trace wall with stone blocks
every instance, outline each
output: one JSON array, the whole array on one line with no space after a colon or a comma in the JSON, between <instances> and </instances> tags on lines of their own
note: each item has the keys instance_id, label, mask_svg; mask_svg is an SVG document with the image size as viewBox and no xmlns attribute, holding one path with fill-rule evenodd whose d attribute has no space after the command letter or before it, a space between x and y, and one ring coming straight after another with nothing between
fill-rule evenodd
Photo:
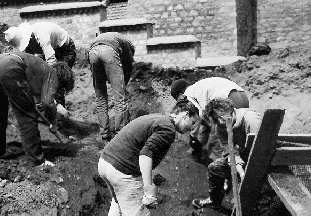
<instances>
[{"instance_id":1,"label":"wall with stone blocks","mask_svg":"<svg viewBox=\"0 0 311 216\"><path fill-rule=\"evenodd\" d=\"M21 18L19 15L18 11L22 8L26 6L32 6L30 5L23 5L21 6L0 6L0 22L8 24L9 26L13 26L17 25L21 23Z\"/></svg>"},{"instance_id":2,"label":"wall with stone blocks","mask_svg":"<svg viewBox=\"0 0 311 216\"><path fill-rule=\"evenodd\" d=\"M292 47L304 45L311 45L311 0L261 0L257 2L257 39L258 43L269 44L273 48Z\"/></svg>"},{"instance_id":3,"label":"wall with stone blocks","mask_svg":"<svg viewBox=\"0 0 311 216\"><path fill-rule=\"evenodd\" d=\"M108 20L121 19L126 18L128 11L127 12L128 7L127 6L127 2L123 2L119 3L110 3L107 7L107 18Z\"/></svg>"},{"instance_id":4,"label":"wall with stone blocks","mask_svg":"<svg viewBox=\"0 0 311 216\"><path fill-rule=\"evenodd\" d=\"M193 35L201 41L202 45L202 56L207 57L225 55L237 55L237 40L236 17L236 0L182 0L159 0L155 1L137 0L128 0L128 18L139 17L145 18L155 23L153 30L154 30L154 36L157 37L183 35Z\"/></svg>"},{"instance_id":5,"label":"wall with stone blocks","mask_svg":"<svg viewBox=\"0 0 311 216\"><path fill-rule=\"evenodd\" d=\"M151 62L156 65L159 65L166 68L171 67L189 68L193 68L195 66L195 62L197 54L197 52L195 47L184 47L180 46L182 47L178 47L155 49L149 49L148 47L148 55L145 56L144 61L147 62Z\"/></svg>"}]
</instances>

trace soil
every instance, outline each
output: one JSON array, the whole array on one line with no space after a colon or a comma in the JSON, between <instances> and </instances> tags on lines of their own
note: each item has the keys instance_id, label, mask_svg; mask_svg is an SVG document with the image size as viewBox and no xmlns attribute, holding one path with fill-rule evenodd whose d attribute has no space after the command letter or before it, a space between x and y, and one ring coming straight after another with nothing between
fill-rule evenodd
<instances>
[{"instance_id":1,"label":"soil","mask_svg":"<svg viewBox=\"0 0 311 216\"><path fill-rule=\"evenodd\" d=\"M75 88L66 98L66 105L71 115L70 119L59 119L59 134L64 143L63 145L44 125L40 124L40 128L43 149L47 159L55 163L55 167L39 167L31 168L23 166L21 162L25 157L14 116L10 111L7 133L8 151L14 153L10 159L0 160L0 215L63 216L68 215L90 216L107 215L109 207L110 196L105 184L97 174L97 163L99 156L99 151L105 146L100 141L98 124L96 114L94 90L92 84L91 72L87 66L79 65L75 68L76 81ZM310 133L311 127L310 104L311 78L311 50L300 48L298 49L287 49L275 51L265 56L251 56L244 62L219 68L201 69L160 68L149 63L136 63L135 71L127 88L130 107L131 119L149 113L158 113L167 114L174 103L174 99L170 95L170 84L174 79L186 78L193 82L203 78L217 76L229 78L237 83L245 89L250 99L251 107L262 113L268 108L276 108L287 109L280 133ZM208 197L208 189L206 167L206 161L196 162L189 152L189 147L187 143L187 135L178 135L171 149L160 165L154 170L154 180L159 186L161 200L158 209L153 211L153 215L162 216L193 215L192 199L200 197ZM257 215L271 215L288 214L281 203L273 194L257 204ZM223 203L224 208L220 211L204 209L201 215L229 215L232 195L228 194ZM113 119L113 99L109 89L109 114ZM276 200L272 206L267 200ZM268 191L264 196L272 191L268 189L262 189Z\"/></svg>"}]
</instances>

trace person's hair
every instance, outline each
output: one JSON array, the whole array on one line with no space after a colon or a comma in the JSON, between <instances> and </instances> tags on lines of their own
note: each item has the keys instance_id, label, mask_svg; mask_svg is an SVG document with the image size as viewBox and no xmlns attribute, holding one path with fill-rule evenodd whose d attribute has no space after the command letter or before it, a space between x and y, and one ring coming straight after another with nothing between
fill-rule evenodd
<instances>
[{"instance_id":1,"label":"person's hair","mask_svg":"<svg viewBox=\"0 0 311 216\"><path fill-rule=\"evenodd\" d=\"M234 105L231 99L227 98L215 98L211 100L210 100L206 106L204 111L205 113L205 115L210 116L212 115L214 108L215 110L219 110L230 111L232 113L234 109Z\"/></svg>"},{"instance_id":2,"label":"person's hair","mask_svg":"<svg viewBox=\"0 0 311 216\"><path fill-rule=\"evenodd\" d=\"M181 79L174 81L171 86L171 95L176 101L181 93L182 95L186 89L190 84L191 83L184 79Z\"/></svg>"},{"instance_id":3,"label":"person's hair","mask_svg":"<svg viewBox=\"0 0 311 216\"><path fill-rule=\"evenodd\" d=\"M189 101L186 97L183 98L178 100L174 107L172 109L172 113L176 114L176 115L180 113L180 112L184 112L184 111L188 112L190 117L195 115L197 114L198 116L199 112L197 108L196 108L194 104Z\"/></svg>"},{"instance_id":4,"label":"person's hair","mask_svg":"<svg viewBox=\"0 0 311 216\"><path fill-rule=\"evenodd\" d=\"M65 94L67 94L71 91L73 90L75 81L74 74L74 73L70 68L67 63L63 61L58 61L60 62L56 62L53 66L56 70L57 75L59 83L59 85L58 89L64 91Z\"/></svg>"}]
</instances>

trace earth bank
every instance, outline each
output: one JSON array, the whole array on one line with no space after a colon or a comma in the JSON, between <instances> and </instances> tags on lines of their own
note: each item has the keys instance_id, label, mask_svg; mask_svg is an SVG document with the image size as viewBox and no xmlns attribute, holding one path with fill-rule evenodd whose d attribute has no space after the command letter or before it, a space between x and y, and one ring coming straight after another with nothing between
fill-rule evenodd
<instances>
[{"instance_id":1,"label":"earth bank","mask_svg":"<svg viewBox=\"0 0 311 216\"><path fill-rule=\"evenodd\" d=\"M59 129L61 137L65 144L61 144L48 130L45 125L40 125L44 151L47 158L55 163L56 167L44 167L28 168L20 166L20 161L24 156L14 116L10 112L9 125L7 131L8 149L16 154L10 160L0 160L0 211L2 215L107 215L110 197L109 193L104 183L97 175L97 163L100 149L104 146L99 139L95 105L95 99L90 69L83 65L78 65L75 69L76 79L76 85L74 91L66 97L67 107L71 113L71 119L61 119L59 123ZM238 67L233 65L215 69L197 69L163 68L147 63L136 63L135 71L127 88L130 106L131 119L144 114L157 112L167 114L174 101L169 92L169 86L174 79L185 78L193 82L206 77L218 76L228 78L236 82L246 90L251 102L251 107L262 113L268 108L278 108L287 109L280 133L310 133L311 127L310 105L311 69L311 51L302 48L294 50L287 49L275 51L266 56L251 56ZM198 197L206 197L208 193L207 177L205 164L195 162L188 152L187 136L178 135L174 144L166 157L154 173L156 174L162 199L158 209L153 214L158 215L191 215L193 210L191 204L192 199ZM271 202L271 196L260 203L256 215L272 215L285 209L279 201ZM201 215L228 215L227 211L219 212L211 210L206 210ZM229 196L223 204L228 207L231 205ZM113 100L109 100L109 108L113 107ZM112 108L109 115L113 118ZM277 203L274 207L271 203Z\"/></svg>"}]
</instances>

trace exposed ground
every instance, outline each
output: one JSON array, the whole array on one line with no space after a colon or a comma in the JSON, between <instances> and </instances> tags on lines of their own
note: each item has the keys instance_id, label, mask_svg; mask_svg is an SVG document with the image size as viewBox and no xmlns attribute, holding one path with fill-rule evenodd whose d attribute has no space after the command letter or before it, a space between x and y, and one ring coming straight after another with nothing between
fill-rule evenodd
<instances>
[{"instance_id":1,"label":"exposed ground","mask_svg":"<svg viewBox=\"0 0 311 216\"><path fill-rule=\"evenodd\" d=\"M72 115L70 120L60 120L59 125L60 134L65 144L61 144L47 129L44 125L40 125L43 146L46 157L55 163L56 167L34 168L27 168L20 166L20 161L24 156L14 116L10 112L9 125L7 130L8 150L17 153L10 160L0 160L0 215L16 215L20 216L77 215L85 216L90 215L107 215L109 204L110 196L105 185L97 175L97 163L99 156L98 151L104 146L99 142L97 118L95 114L94 91L92 86L91 73L88 68L79 65L75 70L76 78L76 86L73 92L66 97L68 108ZM268 56L252 56L242 63L240 69L234 65L215 70L199 70L171 68L165 69L153 66L149 64L138 63L130 83L127 88L130 101L131 119L144 114L154 112L167 113L174 102L169 93L169 87L173 79L184 77L193 82L204 77L216 76L227 77L241 85L249 95L252 107L262 113L268 108L283 108L287 110L281 129L281 133L310 133L311 127L310 104L311 78L311 51L306 49L289 50L285 49L270 53ZM157 210L152 213L158 216L174 216L191 215L193 210L191 204L192 198L209 196L205 163L196 163L187 151L190 147L185 144L186 136L179 136L166 157L155 171L162 199ZM283 207L273 195L269 189L265 189L266 193L261 196L265 197L258 202L256 215L286 215ZM213 210L205 210L201 215L227 215L225 208L220 213ZM226 208L230 207L230 195L223 203ZM109 107L113 109L113 101L110 99ZM111 118L115 114L111 111Z\"/></svg>"}]
</instances>

